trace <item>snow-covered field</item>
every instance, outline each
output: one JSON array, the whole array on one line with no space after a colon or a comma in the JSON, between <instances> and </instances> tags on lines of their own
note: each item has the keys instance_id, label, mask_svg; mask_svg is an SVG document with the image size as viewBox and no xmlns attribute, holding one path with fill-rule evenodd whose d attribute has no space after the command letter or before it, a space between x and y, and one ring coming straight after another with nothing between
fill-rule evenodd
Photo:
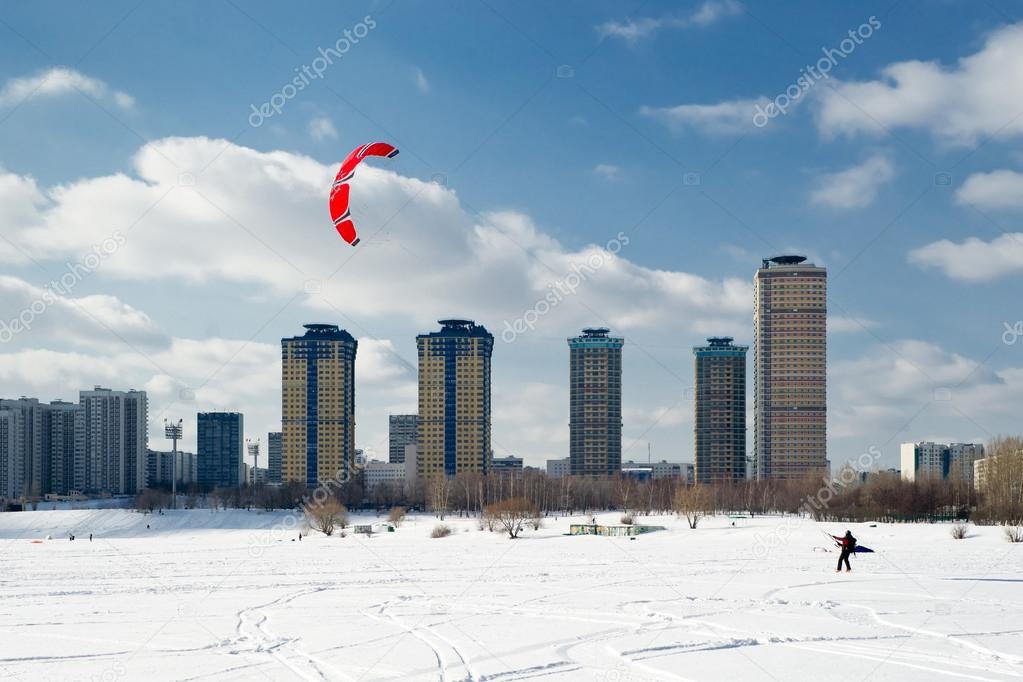
<instances>
[{"instance_id":1,"label":"snow-covered field","mask_svg":"<svg viewBox=\"0 0 1023 682\"><path fill-rule=\"evenodd\" d=\"M327 679L332 680L729 680L1002 680L1023 677L1023 547L1005 542L997 528L972 528L969 539L953 541L947 525L850 525L854 534L877 553L853 558L853 573L836 574L823 529L841 533L846 527L770 517L752 520L709 519L693 532L672 517L641 519L669 529L635 539L564 536L572 519L551 519L517 540L478 530L474 520L447 519L455 534L431 540L432 516L412 518L395 533L340 537L310 536L298 543L296 530L281 530L285 513L178 511L150 517L120 509L0 513L0 678L19 680ZM619 515L605 514L600 520L615 523Z\"/></svg>"}]
</instances>

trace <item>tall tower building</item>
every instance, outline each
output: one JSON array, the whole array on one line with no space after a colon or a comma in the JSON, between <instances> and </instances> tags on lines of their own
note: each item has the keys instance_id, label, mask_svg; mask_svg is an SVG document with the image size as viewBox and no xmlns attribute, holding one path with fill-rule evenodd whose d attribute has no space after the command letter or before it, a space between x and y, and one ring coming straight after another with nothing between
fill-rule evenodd
<instances>
[{"instance_id":1,"label":"tall tower building","mask_svg":"<svg viewBox=\"0 0 1023 682\"><path fill-rule=\"evenodd\" d=\"M569 469L572 476L602 476L617 475L621 469L622 435L622 352L624 338L609 336L608 328L586 328L581 335L567 339L570 350L570 455Z\"/></svg>"},{"instance_id":2,"label":"tall tower building","mask_svg":"<svg viewBox=\"0 0 1023 682\"><path fill-rule=\"evenodd\" d=\"M748 347L733 345L731 337L711 337L707 345L694 347L695 361L695 478L698 483L734 483L746 479L746 356Z\"/></svg>"},{"instance_id":3,"label":"tall tower building","mask_svg":"<svg viewBox=\"0 0 1023 682\"><path fill-rule=\"evenodd\" d=\"M206 412L197 414L197 483L207 489L219 487L235 487L244 483L243 462L244 435L243 424L243 415L235 412Z\"/></svg>"},{"instance_id":4,"label":"tall tower building","mask_svg":"<svg viewBox=\"0 0 1023 682\"><path fill-rule=\"evenodd\" d=\"M75 464L82 456L85 429L83 408L77 404L60 401L52 401L43 412L43 431L47 442L45 447L49 460L48 464L49 478L44 492L50 492L66 496L74 489L75 479Z\"/></svg>"},{"instance_id":5,"label":"tall tower building","mask_svg":"<svg viewBox=\"0 0 1023 682\"><path fill-rule=\"evenodd\" d=\"M282 481L299 481L311 488L330 481L348 481L354 470L355 428L355 364L357 341L347 332L329 324L306 324L303 336L282 339Z\"/></svg>"},{"instance_id":6,"label":"tall tower building","mask_svg":"<svg viewBox=\"0 0 1023 682\"><path fill-rule=\"evenodd\" d=\"M48 463L43 435L43 406L36 398L0 399L0 412L7 425L6 446L0 450L0 495L10 498L39 497L49 490L44 488L49 478L48 468L44 473L44 463Z\"/></svg>"},{"instance_id":7,"label":"tall tower building","mask_svg":"<svg viewBox=\"0 0 1023 682\"><path fill-rule=\"evenodd\" d=\"M416 442L418 425L418 415L414 414L389 415L389 463L404 463L405 446Z\"/></svg>"},{"instance_id":8,"label":"tall tower building","mask_svg":"<svg viewBox=\"0 0 1023 682\"><path fill-rule=\"evenodd\" d=\"M44 404L33 398L22 398L15 400L0 400L0 493L0 497L17 498L37 498L50 493L66 494L75 487L74 474L76 462L82 455L84 431L83 409L78 405L59 401Z\"/></svg>"},{"instance_id":9,"label":"tall tower building","mask_svg":"<svg viewBox=\"0 0 1023 682\"><path fill-rule=\"evenodd\" d=\"M268 432L268 457L267 480L269 484L276 485L282 482L282 432Z\"/></svg>"},{"instance_id":10,"label":"tall tower building","mask_svg":"<svg viewBox=\"0 0 1023 682\"><path fill-rule=\"evenodd\" d=\"M754 385L755 395L754 418L754 451L756 476L759 480L798 478L808 475L827 474L826 437L826 351L827 270L809 263L801 256L781 256L764 260L754 279Z\"/></svg>"},{"instance_id":11,"label":"tall tower building","mask_svg":"<svg viewBox=\"0 0 1023 682\"><path fill-rule=\"evenodd\" d=\"M440 321L442 330L417 336L419 371L419 406L417 472L419 476L453 475L465 471L488 472L492 454L491 431L491 361L494 338L484 327L470 320L449 319Z\"/></svg>"},{"instance_id":12,"label":"tall tower building","mask_svg":"<svg viewBox=\"0 0 1023 682\"><path fill-rule=\"evenodd\" d=\"M144 391L115 391L97 386L92 391L80 391L80 405L84 413L84 442L81 454L75 466L75 488L83 492L109 492L113 494L135 494L145 487L148 437L148 409L147 396Z\"/></svg>"}]
</instances>

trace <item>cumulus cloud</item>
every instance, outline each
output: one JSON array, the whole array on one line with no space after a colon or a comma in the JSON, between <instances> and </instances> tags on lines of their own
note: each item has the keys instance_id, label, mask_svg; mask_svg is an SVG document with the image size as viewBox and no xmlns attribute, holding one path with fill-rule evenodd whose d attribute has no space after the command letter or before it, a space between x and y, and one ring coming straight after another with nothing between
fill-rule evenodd
<instances>
[{"instance_id":1,"label":"cumulus cloud","mask_svg":"<svg viewBox=\"0 0 1023 682\"><path fill-rule=\"evenodd\" d=\"M898 443L923 440L933 433L955 433L954 440L968 440L980 434L987 438L1013 428L1013 412L1023 398L1023 368L994 369L960 354L948 351L933 343L914 339L905 339L888 344L879 344L867 349L861 357L829 362L829 437L856 444L848 449L851 456L872 446L882 448L892 464L896 463Z\"/></svg>"},{"instance_id":2,"label":"cumulus cloud","mask_svg":"<svg viewBox=\"0 0 1023 682\"><path fill-rule=\"evenodd\" d=\"M743 132L750 132L764 129L753 126L753 118L758 106L765 107L769 103L766 97L755 99L739 99L710 104L686 104L668 107L656 107L642 106L639 113L665 125L675 133L690 129L709 134L735 134Z\"/></svg>"},{"instance_id":3,"label":"cumulus cloud","mask_svg":"<svg viewBox=\"0 0 1023 682\"><path fill-rule=\"evenodd\" d=\"M1023 119L1015 114L1023 109L1023 42L1020 38L1021 24L1004 27L992 33L978 52L960 59L953 65L945 66L933 61L907 61L894 63L882 68L880 79L855 82L832 81L832 87L821 90L816 115L818 128L826 136L864 134L882 134L891 128L912 127L926 130L945 143L956 145L972 145L982 138L998 135L1006 137L1023 135Z\"/></svg>"},{"instance_id":4,"label":"cumulus cloud","mask_svg":"<svg viewBox=\"0 0 1023 682\"><path fill-rule=\"evenodd\" d=\"M52 98L76 93L100 100L109 98L119 108L127 110L134 106L134 99L126 93L112 90L104 81L83 74L76 70L66 67L55 67L31 76L14 78L8 80L0 91L0 108L12 107L35 98Z\"/></svg>"},{"instance_id":5,"label":"cumulus cloud","mask_svg":"<svg viewBox=\"0 0 1023 682\"><path fill-rule=\"evenodd\" d=\"M680 29L694 27L706 27L727 18L738 15L742 9L741 4L735 0L707 0L693 11L685 14L679 13L670 14L659 17L650 17L618 21L612 20L596 26L596 30L602 38L611 37L618 38L632 44L644 39L651 38L664 29Z\"/></svg>"},{"instance_id":6,"label":"cumulus cloud","mask_svg":"<svg viewBox=\"0 0 1023 682\"><path fill-rule=\"evenodd\" d=\"M812 203L839 209L861 208L872 204L880 187L891 180L895 173L893 165L884 155L875 154L860 164L838 172L824 175L811 195Z\"/></svg>"},{"instance_id":7,"label":"cumulus cloud","mask_svg":"<svg viewBox=\"0 0 1023 682\"><path fill-rule=\"evenodd\" d=\"M1004 276L1013 275L1023 271L1023 233L1006 233L988 242L973 236L959 243L943 239L913 250L909 254L909 262L924 268L935 268L943 272L947 277L961 281L972 282L990 281Z\"/></svg>"},{"instance_id":8,"label":"cumulus cloud","mask_svg":"<svg viewBox=\"0 0 1023 682\"><path fill-rule=\"evenodd\" d=\"M329 140L334 140L338 139L338 133L333 123L329 118L322 117L318 117L311 120L308 126L308 133L313 139L319 141Z\"/></svg>"},{"instance_id":9,"label":"cumulus cloud","mask_svg":"<svg viewBox=\"0 0 1023 682\"><path fill-rule=\"evenodd\" d=\"M463 210L453 190L364 163L352 194L352 210L363 241L354 251L342 243L323 214L323 195L337 166L287 152L259 152L224 141L201 138L170 138L147 144L134 156L134 175L117 174L84 179L42 191L26 178L0 174L0 185L11 199L11 215L19 216L6 233L27 256L39 260L72 258L121 229L127 240L102 266L102 277L146 281L232 282L255 285L253 292L284 296L314 290L300 295L307 306L375 319L403 316L419 324L433 324L438 300L454 310L485 311L489 318L514 320L549 292L550 285L582 270L586 282L558 309L558 323L576 324L598 307L613 324L635 328L655 326L689 312L711 323L740 318L747 313L750 285L744 280L712 280L687 273L648 269L627 260L627 246L617 253L605 252L604 243L568 248L541 231L528 216L511 210L475 215ZM608 228L608 242L617 232ZM586 265L600 260L598 269Z\"/></svg>"},{"instance_id":10,"label":"cumulus cloud","mask_svg":"<svg viewBox=\"0 0 1023 682\"><path fill-rule=\"evenodd\" d=\"M956 198L960 203L972 205L985 209L1018 209L1023 208L1023 174L1009 170L998 170L987 173L978 173L970 175L956 193Z\"/></svg>"},{"instance_id":11,"label":"cumulus cloud","mask_svg":"<svg viewBox=\"0 0 1023 682\"><path fill-rule=\"evenodd\" d=\"M0 276L0 343L14 347L49 337L59 338L74 346L101 347L117 341L152 348L164 345L170 340L156 326L147 314L130 306L111 296L103 295L73 296L59 279L44 287L38 287L14 276ZM72 286L80 280L67 280Z\"/></svg>"}]
</instances>

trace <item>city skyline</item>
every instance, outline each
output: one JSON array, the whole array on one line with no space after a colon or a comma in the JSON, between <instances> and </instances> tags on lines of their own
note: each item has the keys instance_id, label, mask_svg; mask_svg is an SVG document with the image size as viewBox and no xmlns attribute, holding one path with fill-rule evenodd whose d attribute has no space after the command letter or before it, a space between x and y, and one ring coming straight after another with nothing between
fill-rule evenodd
<instances>
[{"instance_id":1,"label":"city skyline","mask_svg":"<svg viewBox=\"0 0 1023 682\"><path fill-rule=\"evenodd\" d=\"M584 326L606 326L630 339L630 362L623 389L623 459L693 460L690 348L717 334L750 345L751 271L762 257L799 252L830 271L828 450L835 464L877 447L884 466L896 466L902 439L983 441L1012 430L1012 406L1023 400L1023 325L1011 289L1023 263L1018 252L1017 102L998 65L1017 56L1014 18L966 3L947 3L940 18L909 0L891 10L886 3L781 5L768 12L749 3L704 25L663 20L689 6L650 5L631 18L611 2L558 6L540 23L523 6L509 9L504 20L481 7L467 10L477 30L467 35L415 2L399 12L371 4L331 9L328 22L264 4L208 10L187 56L164 29L170 9L144 4L123 21L118 8L67 7L58 23L34 5L14 5L4 12L0 108L3 188L0 376L8 395L73 400L75 390L99 383L148 391L152 443L163 418L214 410L238 410L260 434L276 429L279 340L310 320L331 320L359 339L359 448L387 451L387 415L416 411L415 334L449 314L478 319L496 336L493 450L539 464L568 447L562 339ZM348 149L373 138L391 140L403 150L399 157L358 171L370 201L354 202L364 240L352 251L326 221L324 190ZM247 119L342 33L369 14L377 26L317 80L256 126ZM800 77L800 71L865 23L870 31L797 105L753 119ZM133 40L154 54L154 70L144 75L130 67ZM223 61L223 50L258 54L254 68ZM735 58L707 63L706 53L727 44ZM863 116L841 105L862 95ZM923 110L912 106L910 92L925 93ZM955 94L966 81L978 85L963 98ZM482 53L481 62L465 64L464 52ZM181 445L194 450L194 427ZM211 80L207 64L224 67Z\"/></svg>"}]
</instances>

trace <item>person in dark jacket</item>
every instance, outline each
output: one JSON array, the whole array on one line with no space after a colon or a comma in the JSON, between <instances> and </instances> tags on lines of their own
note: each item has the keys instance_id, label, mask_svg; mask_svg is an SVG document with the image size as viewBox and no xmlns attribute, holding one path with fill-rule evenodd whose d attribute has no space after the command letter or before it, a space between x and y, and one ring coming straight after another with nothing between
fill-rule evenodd
<instances>
[{"instance_id":1,"label":"person in dark jacket","mask_svg":"<svg viewBox=\"0 0 1023 682\"><path fill-rule=\"evenodd\" d=\"M840 548L841 552L835 572L840 572L844 561L847 573L852 571L849 563L849 555L855 552L856 544L856 539L848 529L846 533L843 537L836 536L832 536Z\"/></svg>"}]
</instances>

